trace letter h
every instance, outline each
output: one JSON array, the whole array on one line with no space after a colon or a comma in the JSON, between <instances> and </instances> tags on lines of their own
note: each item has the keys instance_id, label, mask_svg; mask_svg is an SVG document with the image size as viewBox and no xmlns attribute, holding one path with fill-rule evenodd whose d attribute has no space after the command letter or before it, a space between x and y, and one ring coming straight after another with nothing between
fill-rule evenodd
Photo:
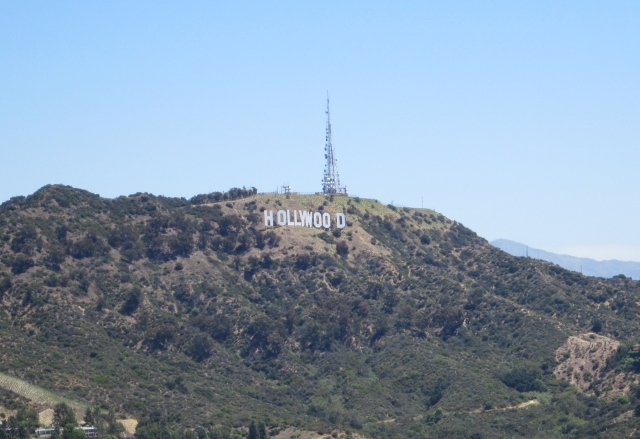
<instances>
[{"instance_id":1,"label":"letter h","mask_svg":"<svg viewBox=\"0 0 640 439\"><path fill-rule=\"evenodd\" d=\"M264 210L265 227L273 227L274 218L273 211Z\"/></svg>"}]
</instances>

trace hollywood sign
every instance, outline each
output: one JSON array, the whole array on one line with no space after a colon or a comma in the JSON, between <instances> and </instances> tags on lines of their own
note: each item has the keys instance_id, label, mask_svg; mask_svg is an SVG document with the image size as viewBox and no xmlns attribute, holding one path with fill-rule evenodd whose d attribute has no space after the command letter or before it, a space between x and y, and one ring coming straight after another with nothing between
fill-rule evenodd
<instances>
[{"instance_id":1,"label":"hollywood sign","mask_svg":"<svg viewBox=\"0 0 640 439\"><path fill-rule=\"evenodd\" d=\"M308 227L323 228L330 229L332 222L331 214L327 213L293 210L293 214L288 210L278 210L275 216L275 223L279 226L295 226ZM274 211L264 210L264 221L266 227L274 227ZM343 213L336 213L335 218L336 228L341 229L346 226L346 215Z\"/></svg>"}]
</instances>

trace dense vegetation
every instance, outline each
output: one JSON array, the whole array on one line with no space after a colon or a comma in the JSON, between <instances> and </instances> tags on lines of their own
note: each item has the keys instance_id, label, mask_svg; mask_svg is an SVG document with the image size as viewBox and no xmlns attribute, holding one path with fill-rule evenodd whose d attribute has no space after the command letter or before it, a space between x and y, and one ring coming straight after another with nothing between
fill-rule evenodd
<instances>
[{"instance_id":1,"label":"dense vegetation","mask_svg":"<svg viewBox=\"0 0 640 439\"><path fill-rule=\"evenodd\" d=\"M640 391L614 401L583 394L554 376L555 351L571 335L594 330L623 342L623 348L609 366L635 372L638 354L630 348L639 338L640 284L623 276L610 279L589 278L541 261L513 257L493 247L466 227L433 211L383 206L372 200L345 197L258 195L254 188L197 196L189 200L141 194L109 200L71 187L47 186L30 196L14 198L0 206L0 321L1 371L78 401L118 413L140 419L140 437L230 435L233 428L264 422L273 433L288 424L328 433L337 428L380 438L618 437L630 434L640 424L635 417L619 417L635 409ZM264 229L263 208L345 211L348 228L323 231L299 227ZM533 399L539 403L522 408L511 408Z\"/></svg>"}]
</instances>

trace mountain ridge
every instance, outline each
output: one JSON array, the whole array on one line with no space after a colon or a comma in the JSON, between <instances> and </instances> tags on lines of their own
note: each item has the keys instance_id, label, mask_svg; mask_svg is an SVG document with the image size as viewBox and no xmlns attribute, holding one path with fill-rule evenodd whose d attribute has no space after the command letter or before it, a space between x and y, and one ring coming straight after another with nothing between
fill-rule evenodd
<instances>
[{"instance_id":1,"label":"mountain ridge","mask_svg":"<svg viewBox=\"0 0 640 439\"><path fill-rule=\"evenodd\" d=\"M551 262L572 271L581 272L587 276L606 277L613 277L621 274L627 276L636 280L640 279L640 262L628 261L621 261L616 259L599 261L589 258L585 258L555 253L530 247L517 242L505 239L496 239L490 243L514 256L526 256Z\"/></svg>"},{"instance_id":2,"label":"mountain ridge","mask_svg":"<svg viewBox=\"0 0 640 439\"><path fill-rule=\"evenodd\" d=\"M176 432L197 426L238 428L263 419L273 430L293 426L321 432L352 431L371 438L428 437L607 437L630 433L639 425L634 417L621 423L613 420L639 403L630 385L626 385L627 405L573 391L569 382L555 378L556 352L569 337L595 330L627 347L639 337L640 284L627 278L601 279L582 276L541 260L511 257L459 223L427 209L396 208L367 199L316 195L257 194L254 190L219 192L186 199L139 194L107 200L83 190L53 185L0 205L0 344L3 350L0 371L84 404L115 410L119 416L140 418L140 433L155 425L168 426ZM347 228L264 227L262 209L346 213ZM601 372L619 368L634 380L634 350L620 350ZM515 410L501 410L534 400L540 401Z\"/></svg>"}]
</instances>

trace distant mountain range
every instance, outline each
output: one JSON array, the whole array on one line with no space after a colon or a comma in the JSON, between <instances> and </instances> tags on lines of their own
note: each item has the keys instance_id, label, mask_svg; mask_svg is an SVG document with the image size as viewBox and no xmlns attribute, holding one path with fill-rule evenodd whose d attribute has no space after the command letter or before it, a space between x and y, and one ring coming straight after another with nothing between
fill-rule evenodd
<instances>
[{"instance_id":1,"label":"distant mountain range","mask_svg":"<svg viewBox=\"0 0 640 439\"><path fill-rule=\"evenodd\" d=\"M528 247L524 244L519 243L505 239L498 239L491 242L492 245L514 256L528 256L532 258L543 260L554 263L569 270L580 272L588 276L592 276L608 278L621 274L636 280L640 279L640 262L635 262L614 260L598 261L593 259L557 254L534 248Z\"/></svg>"}]
</instances>

